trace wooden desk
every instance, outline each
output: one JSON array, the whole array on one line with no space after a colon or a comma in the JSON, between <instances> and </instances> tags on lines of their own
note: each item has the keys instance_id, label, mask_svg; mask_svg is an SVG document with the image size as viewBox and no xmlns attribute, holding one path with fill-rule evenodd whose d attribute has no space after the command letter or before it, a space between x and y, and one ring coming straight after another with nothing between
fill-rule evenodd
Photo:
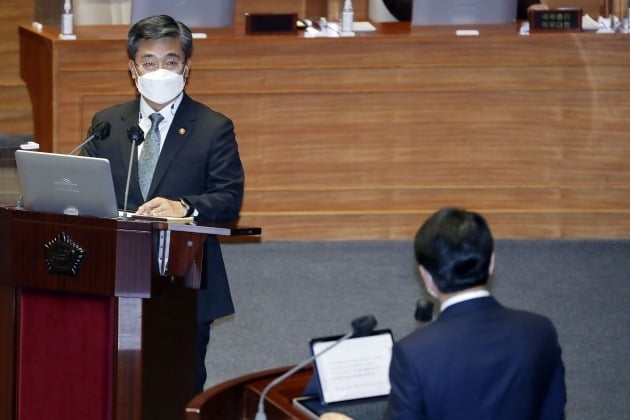
<instances>
[{"instance_id":1,"label":"wooden desk","mask_svg":"<svg viewBox=\"0 0 630 420\"><path fill-rule=\"evenodd\" d=\"M428 214L445 205L456 205L484 212L499 238L626 238L630 236L630 124L630 35L601 35L589 33L517 35L515 26L482 27L480 37L456 37L451 29L411 30L403 24L388 24L377 33L351 38L305 38L290 36L241 36L229 31L208 31L208 38L195 40L188 93L233 118L247 177L241 224L264 226L267 240L410 239ZM77 27L78 41L60 41L53 30L35 32L29 27L20 27L21 74L28 86L33 105L35 138L42 144L42 150L68 152L84 137L94 111L131 99L136 91L128 74L124 27Z\"/></svg>"},{"instance_id":2,"label":"wooden desk","mask_svg":"<svg viewBox=\"0 0 630 420\"><path fill-rule=\"evenodd\" d=\"M214 419L231 420L254 419L256 413L260 395L267 384L287 371L291 367L283 367L254 373L215 385L197 396L187 404L185 420L209 420ZM268 420L304 419L308 418L292 406L292 399L302 395L302 392L312 375L312 370L307 368L295 374L271 389L265 398L265 413Z\"/></svg>"}]
</instances>

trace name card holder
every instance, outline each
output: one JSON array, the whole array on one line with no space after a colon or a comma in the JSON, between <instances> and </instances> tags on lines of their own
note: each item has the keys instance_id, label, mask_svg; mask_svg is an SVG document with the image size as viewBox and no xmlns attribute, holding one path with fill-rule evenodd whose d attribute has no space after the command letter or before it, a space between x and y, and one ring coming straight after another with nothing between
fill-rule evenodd
<instances>
[{"instance_id":1,"label":"name card holder","mask_svg":"<svg viewBox=\"0 0 630 420\"><path fill-rule=\"evenodd\" d=\"M583 12L581 8L554 8L545 10L530 10L528 14L528 18L530 26L530 32L534 33L543 32L582 32L582 18Z\"/></svg>"},{"instance_id":2,"label":"name card holder","mask_svg":"<svg viewBox=\"0 0 630 420\"><path fill-rule=\"evenodd\" d=\"M297 34L297 13L250 13L245 13L246 23L245 31L246 35L267 34Z\"/></svg>"}]
</instances>

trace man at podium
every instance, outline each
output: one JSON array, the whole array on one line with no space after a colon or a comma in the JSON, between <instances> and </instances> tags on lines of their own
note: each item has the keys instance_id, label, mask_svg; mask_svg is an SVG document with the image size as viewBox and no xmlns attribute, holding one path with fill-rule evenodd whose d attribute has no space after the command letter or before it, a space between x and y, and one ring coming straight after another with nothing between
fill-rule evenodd
<instances>
[{"instance_id":1,"label":"man at podium","mask_svg":"<svg viewBox=\"0 0 630 420\"><path fill-rule=\"evenodd\" d=\"M139 93L138 97L132 101L105 109L95 114L93 124L108 122L112 125L110 135L102 141L93 141L83 148L83 155L105 158L110 161L118 205L122 209L127 199L129 209L141 215L161 217L193 217L197 220L213 223L227 223L237 219L242 204L244 177L232 121L227 117L192 99L183 91L191 68L192 34L188 26L165 15L144 18L134 24L128 32L128 66ZM232 313L234 309L220 247L216 237L209 235L204 248L202 272L202 288L198 291L197 308L197 391L201 391L206 377L204 361L212 321ZM125 193L132 143L128 137L129 127L139 127L144 134L144 139L134 154L128 198Z\"/></svg>"}]
</instances>

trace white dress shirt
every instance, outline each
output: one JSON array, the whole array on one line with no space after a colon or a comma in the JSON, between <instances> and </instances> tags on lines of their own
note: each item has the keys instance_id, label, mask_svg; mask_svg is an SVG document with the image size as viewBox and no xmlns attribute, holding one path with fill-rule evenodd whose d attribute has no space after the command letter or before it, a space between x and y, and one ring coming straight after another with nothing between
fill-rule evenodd
<instances>
[{"instance_id":1,"label":"white dress shirt","mask_svg":"<svg viewBox=\"0 0 630 420\"><path fill-rule=\"evenodd\" d=\"M165 106L159 111L153 110L148 104L142 96L140 100L140 106L139 125L146 136L152 124L149 116L157 111L163 116L163 120L161 121L159 126L160 138L160 151L164 143L164 142L174 118L174 116L183 98L183 92L172 101L170 105ZM144 143L141 143L138 147L137 153L139 158Z\"/></svg>"},{"instance_id":2,"label":"white dress shirt","mask_svg":"<svg viewBox=\"0 0 630 420\"><path fill-rule=\"evenodd\" d=\"M449 307L455 304L474 299L484 297L490 296L490 292L485 289L477 290L459 293L449 298L441 304L440 312L442 312Z\"/></svg>"}]
</instances>

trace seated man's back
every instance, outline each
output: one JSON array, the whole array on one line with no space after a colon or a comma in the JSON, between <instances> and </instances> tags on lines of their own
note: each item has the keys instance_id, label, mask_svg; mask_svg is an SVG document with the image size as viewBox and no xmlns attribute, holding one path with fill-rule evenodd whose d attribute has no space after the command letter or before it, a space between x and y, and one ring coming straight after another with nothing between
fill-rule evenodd
<instances>
[{"instance_id":1,"label":"seated man's back","mask_svg":"<svg viewBox=\"0 0 630 420\"><path fill-rule=\"evenodd\" d=\"M421 275L428 292L440 301L441 313L437 320L394 344L390 373L391 390L387 414L387 419L503 420L563 419L566 400L563 364L556 331L551 321L541 315L505 308L490 293L486 284L494 266L493 239L486 222L480 215L462 210L449 208L435 213L421 228L416 236L415 249Z\"/></svg>"},{"instance_id":2,"label":"seated man's back","mask_svg":"<svg viewBox=\"0 0 630 420\"><path fill-rule=\"evenodd\" d=\"M389 414L393 418L425 418L421 415L402 416L403 413L423 413L429 419L532 419L557 417L543 415L549 410L562 412L564 405L564 373L555 331L551 322L542 316L504 308L491 296L460 303L449 308L434 323L407 337L395 346L391 369L393 391ZM421 393L422 399L413 398L416 393Z\"/></svg>"}]
</instances>

